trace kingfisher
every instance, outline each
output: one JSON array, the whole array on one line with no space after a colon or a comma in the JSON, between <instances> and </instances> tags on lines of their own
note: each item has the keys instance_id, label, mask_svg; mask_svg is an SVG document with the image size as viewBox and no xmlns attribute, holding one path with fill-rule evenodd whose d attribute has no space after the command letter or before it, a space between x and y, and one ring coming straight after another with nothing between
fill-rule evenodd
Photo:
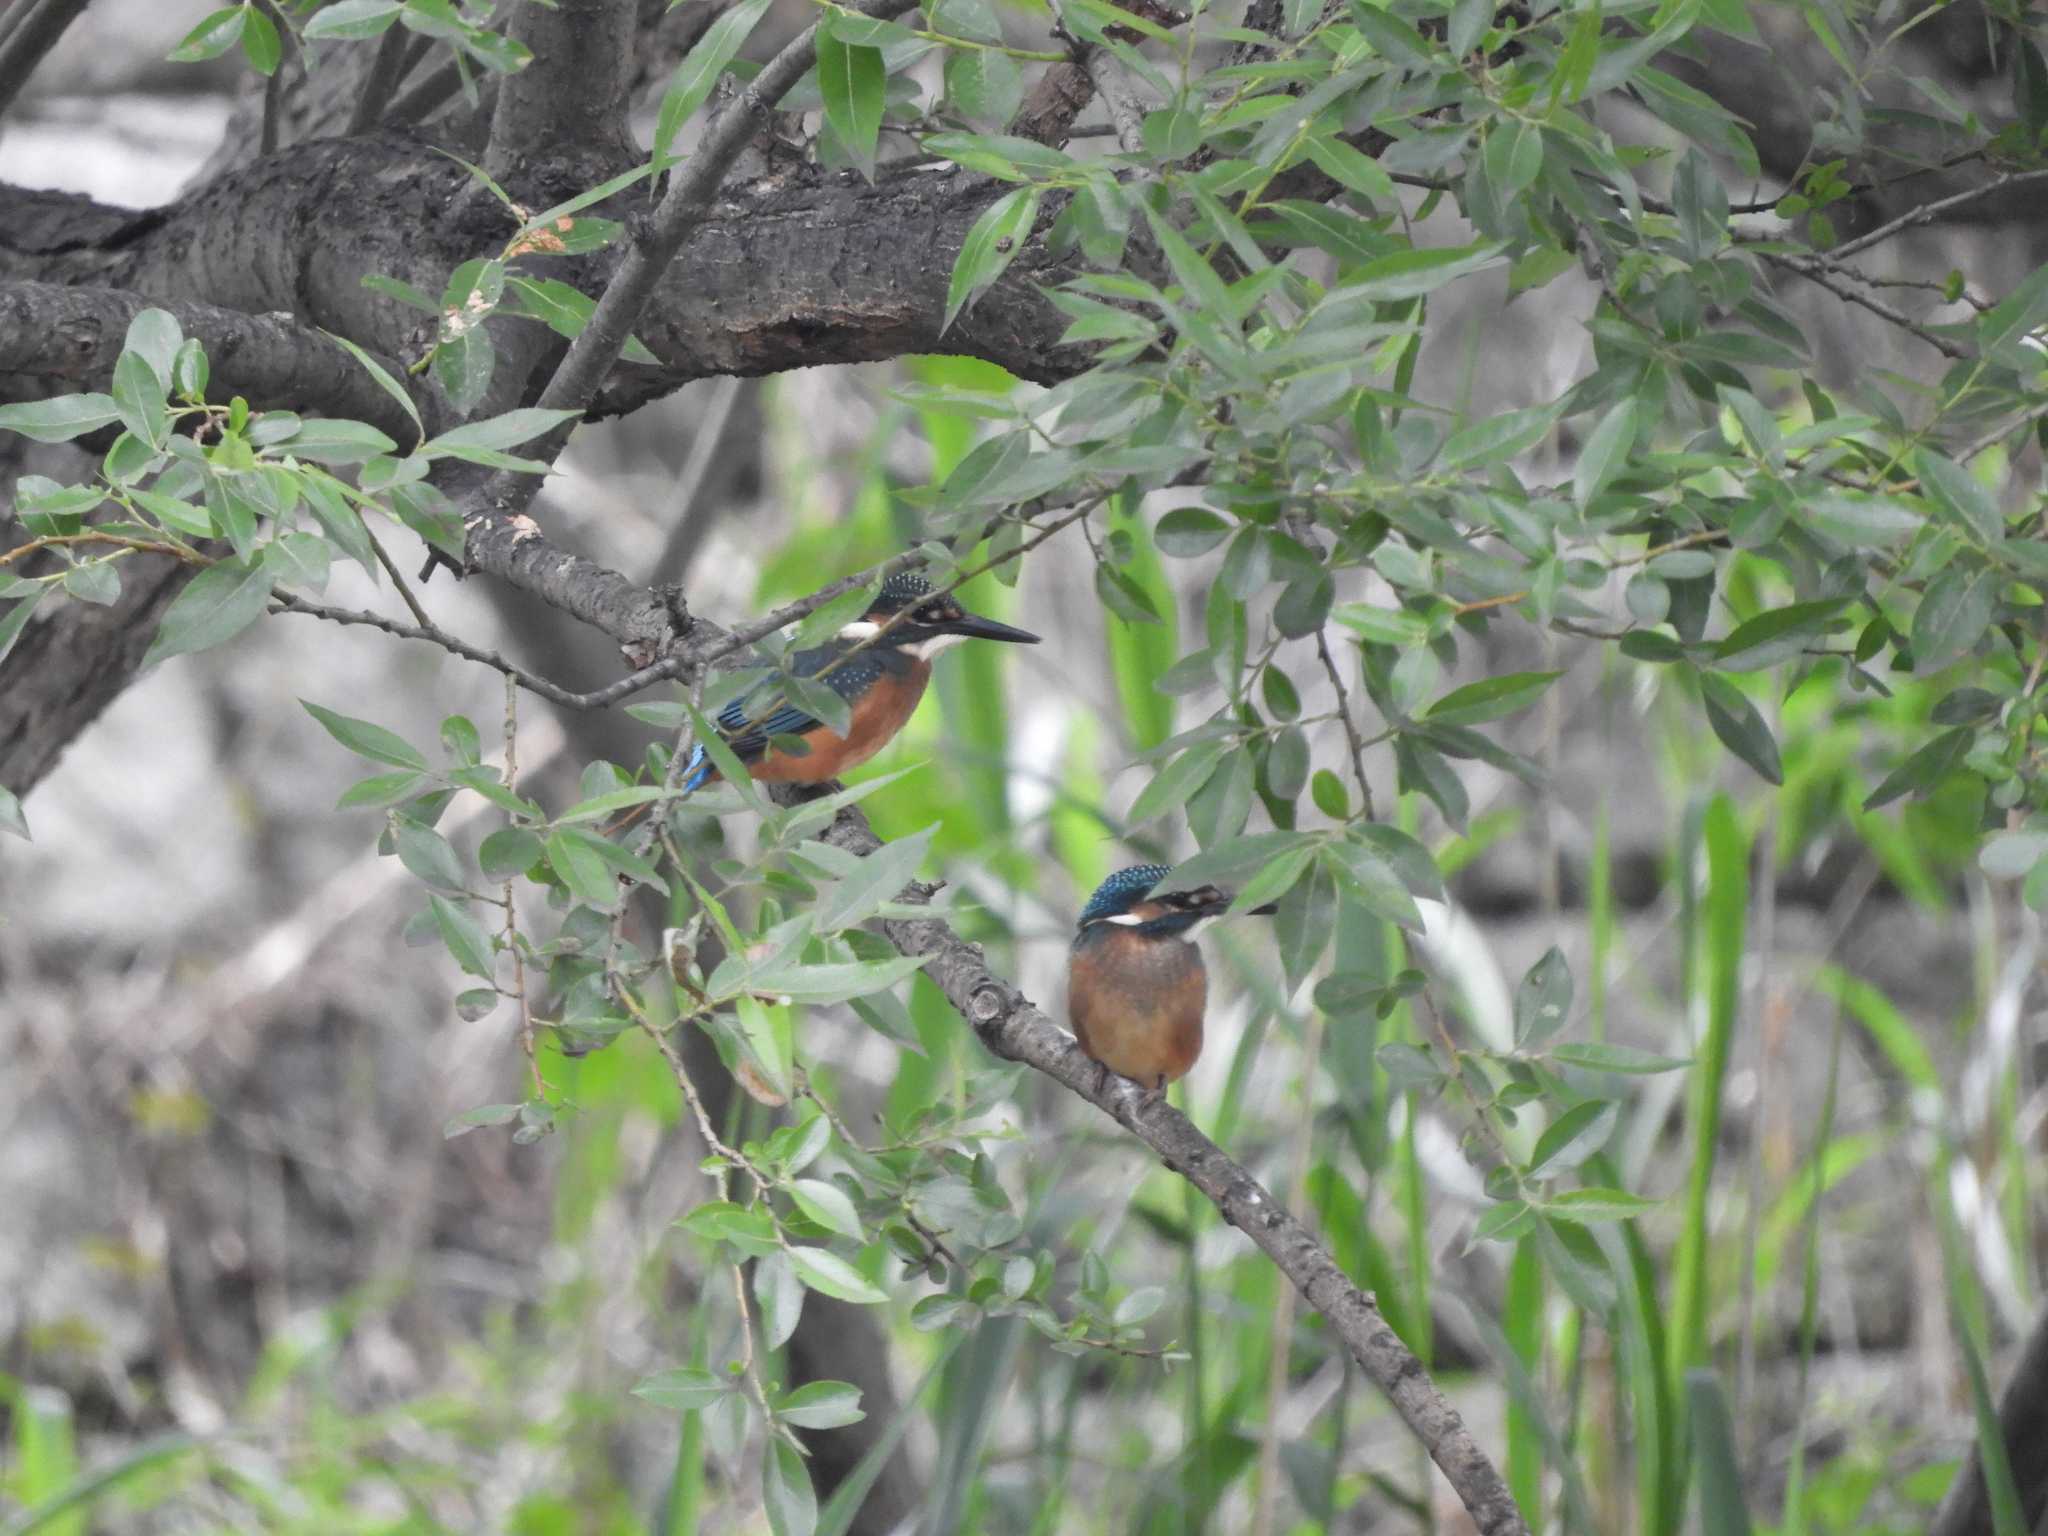
<instances>
[{"instance_id":1,"label":"kingfisher","mask_svg":"<svg viewBox=\"0 0 2048 1536\"><path fill-rule=\"evenodd\" d=\"M1022 644L1038 644L1040 636L966 611L950 594L934 595L929 581L914 571L900 571L887 578L860 619L846 624L830 642L792 655L788 670L797 677L818 677L849 704L851 719L845 736L775 694L772 679L729 703L717 717L722 735L756 781L817 783L832 779L876 754L908 721L928 684L933 657L953 645L972 638ZM716 776L717 770L700 744L685 764L682 787L687 793ZM770 743L777 736L799 736L810 749L800 756L780 751Z\"/></svg>"},{"instance_id":2,"label":"kingfisher","mask_svg":"<svg viewBox=\"0 0 2048 1536\"><path fill-rule=\"evenodd\" d=\"M1080 1048L1098 1063L1156 1093L1191 1070L1202 1049L1207 971L1193 937L1230 907L1234 895L1211 884L1152 896L1153 889L1171 872L1166 865L1146 864L1117 871L1099 886L1081 912L1070 954L1068 981L1070 1016ZM1252 910L1264 916L1277 910L1268 904Z\"/></svg>"}]
</instances>

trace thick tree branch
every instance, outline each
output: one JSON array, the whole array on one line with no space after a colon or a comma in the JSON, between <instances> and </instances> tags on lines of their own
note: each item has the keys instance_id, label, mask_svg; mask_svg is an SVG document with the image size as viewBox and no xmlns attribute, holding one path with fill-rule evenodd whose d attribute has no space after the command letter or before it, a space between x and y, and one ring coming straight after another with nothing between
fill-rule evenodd
<instances>
[{"instance_id":1,"label":"thick tree branch","mask_svg":"<svg viewBox=\"0 0 2048 1536\"><path fill-rule=\"evenodd\" d=\"M41 399L51 394L105 388L133 317L145 308L163 308L205 346L211 374L210 394L223 400L239 393L261 409L284 409L368 422L407 447L418 434L409 417L343 349L318 332L273 315L253 315L190 301L153 299L117 289L0 282L0 399ZM401 380L405 371L388 359L378 360ZM424 413L432 402L415 396Z\"/></svg>"},{"instance_id":2,"label":"thick tree branch","mask_svg":"<svg viewBox=\"0 0 2048 1536\"><path fill-rule=\"evenodd\" d=\"M484 165L499 182L518 178L529 164L586 155L613 166L628 164L636 157L624 120L631 74L629 60L637 21L635 0L559 0L552 6L524 5L512 12L511 36L532 51L532 63L500 81Z\"/></svg>"},{"instance_id":3,"label":"thick tree branch","mask_svg":"<svg viewBox=\"0 0 2048 1536\"><path fill-rule=\"evenodd\" d=\"M1261 1249L1332 1328L1431 1455L1484 1536L1526 1536L1527 1526L1500 1475L1418 1359L1381 1315L1372 1297L1354 1284L1320 1243L1247 1172L1161 1097L1102 1070L1028 998L989 969L979 947L962 939L942 920L886 920L880 927L901 954L927 958L924 970L994 1054L1033 1066L1115 1119L1213 1202L1221 1215ZM881 846L857 806L840 810L823 840L863 858ZM904 891L901 901L927 902L936 888L919 884Z\"/></svg>"},{"instance_id":4,"label":"thick tree branch","mask_svg":"<svg viewBox=\"0 0 2048 1536\"><path fill-rule=\"evenodd\" d=\"M68 29L85 11L90 0L21 0L31 7L0 44L0 115L4 115L35 70Z\"/></svg>"},{"instance_id":5,"label":"thick tree branch","mask_svg":"<svg viewBox=\"0 0 2048 1536\"><path fill-rule=\"evenodd\" d=\"M2026 1341L1999 1404L1999 1420L2006 1456L2018 1487L2025 1531L2037 1531L2048 1514L2048 1439L2048 1310L2044 1310ZM1994 1520L1979 1448L1974 1441L1967 1459L1944 1499L1930 1529L1930 1536L1993 1536Z\"/></svg>"}]
</instances>

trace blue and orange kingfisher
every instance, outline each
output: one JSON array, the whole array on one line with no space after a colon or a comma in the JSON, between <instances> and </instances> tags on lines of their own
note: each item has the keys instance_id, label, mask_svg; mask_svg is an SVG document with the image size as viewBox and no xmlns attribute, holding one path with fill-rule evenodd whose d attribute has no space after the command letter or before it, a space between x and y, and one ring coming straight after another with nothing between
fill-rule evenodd
<instances>
[{"instance_id":1,"label":"blue and orange kingfisher","mask_svg":"<svg viewBox=\"0 0 2048 1536\"><path fill-rule=\"evenodd\" d=\"M1234 895L1211 884L1152 896L1152 891L1171 871L1164 865L1148 864L1117 871L1099 886L1082 911L1070 954L1068 981L1070 1019L1081 1050L1098 1063L1156 1093L1191 1070L1202 1050L1207 971L1193 937L1230 907ZM1264 916L1277 910L1269 905L1251 910Z\"/></svg>"},{"instance_id":2,"label":"blue and orange kingfisher","mask_svg":"<svg viewBox=\"0 0 2048 1536\"><path fill-rule=\"evenodd\" d=\"M773 679L728 704L717 716L722 735L756 781L820 783L874 756L908 721L928 684L933 656L961 641L976 638L1020 644L1038 644L1038 635L965 611L950 594L933 595L929 581L915 572L901 571L887 578L861 619L845 625L833 640L790 657L789 672L798 677L817 677L849 704L851 719L844 737L797 706L776 700ZM718 775L700 744L685 764L682 790L691 791ZM777 736L799 736L810 749L801 756L777 750L771 740Z\"/></svg>"}]
</instances>

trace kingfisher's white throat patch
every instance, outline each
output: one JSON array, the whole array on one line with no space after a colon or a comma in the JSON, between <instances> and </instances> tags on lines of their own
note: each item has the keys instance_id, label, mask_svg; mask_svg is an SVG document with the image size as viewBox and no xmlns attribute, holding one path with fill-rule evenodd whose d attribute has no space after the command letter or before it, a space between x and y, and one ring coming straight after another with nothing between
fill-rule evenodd
<instances>
[{"instance_id":1,"label":"kingfisher's white throat patch","mask_svg":"<svg viewBox=\"0 0 2048 1536\"><path fill-rule=\"evenodd\" d=\"M955 633L946 633L930 636L904 648L909 654L927 662L946 649L965 640L968 636Z\"/></svg>"}]
</instances>

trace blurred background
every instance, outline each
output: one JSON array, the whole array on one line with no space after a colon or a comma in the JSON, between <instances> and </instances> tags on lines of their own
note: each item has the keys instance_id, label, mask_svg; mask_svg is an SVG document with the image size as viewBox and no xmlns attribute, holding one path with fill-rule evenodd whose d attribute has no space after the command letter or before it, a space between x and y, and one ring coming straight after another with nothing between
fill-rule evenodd
<instances>
[{"instance_id":1,"label":"blurred background","mask_svg":"<svg viewBox=\"0 0 2048 1536\"><path fill-rule=\"evenodd\" d=\"M296 703L302 698L430 740L443 714L467 714L491 740L506 709L497 675L373 633L274 617L222 649L166 663L124 694L26 803L36 839L0 853L0 1525L93 1472L113 1477L111 1496L48 1531L670 1531L766 1529L746 1460L627 1393L638 1378L724 1347L675 1217L707 1194L667 1076L641 1040L543 1066L575 1110L530 1146L492 1128L445 1140L443 1125L471 1106L520 1098L524 1067L507 1011L463 1023L446 955L404 943L418 888L374 848L380 817L332 808L359 770ZM1780 1489L1795 1446L1805 1450L1804 1529L1918 1531L1970 1434L1951 1302L1973 1295L2008 1346L2039 1307L2044 1203L2038 922L1974 872L1974 807L1942 801L1862 813L1891 741L1930 707L1913 687L1855 717L1808 689L1783 703L1784 789L1748 777L1649 669L1503 624L1492 655L1567 670L1543 706L1501 729L1551 773L1547 795L1469 763L1470 835L1402 807L1453 878L1424 948L1479 1038L1505 1044L1513 984L1555 942L1578 979L1575 1029L1685 1056L1699 1022L1702 965L1732 967L1743 1004L1709 1221L1713 1339L1745 1392L1738 1445L1758 1489ZM999 1167L1036 1244L1103 1256L1120 1286L1164 1288L1149 1334L1190 1361L1056 1355L1015 1323L989 1323L936 1375L944 1340L882 1310L812 1300L785 1376L861 1383L868 1421L814 1436L822 1490L869 1458L858 1531L1402 1530L1448 1512L1398 1507L1429 1475L1375 1393L1279 1295L1271 1267L1094 1111L1029 1082L1000 1111ZM862 774L915 770L866 802L884 837L938 822L941 872L988 915L993 958L1057 1018L1072 914L1109 869L1192 851L1175 819L1125 839L1120 815L1150 775L1138 754L1215 706L1151 686L1199 626L1210 561L1140 567L1169 623L1139 628L1103 614L1086 548L1069 534L1030 558L1014 591L978 581L969 604L1044 634L1041 647L957 651L905 736ZM560 543L645 581L681 581L698 612L734 622L900 550L918 524L893 491L941 478L972 442L966 426L890 398L905 380L999 388L991 368L938 359L693 386L629 419L583 429L536 510ZM1251 928L1218 935L1209 1050L1185 1090L1196 1120L1323 1229L1351 1274L1398 1302L1486 1446L1503 1438L1502 1320L1545 1316L1505 1247L1466 1245L1480 1200L1455 1113L1373 1092L1372 1039L1317 1040ZM208 5L97 0L0 129L0 178L138 207L174 198L220 146L239 70L159 62ZM1591 291L1572 276L1517 304L1481 281L1434 308L1422 392L1476 415L1551 397L1585 368ZM814 1010L801 1041L857 1125L954 1092L982 1053L932 993L909 994L924 1055L902 1051L843 1010ZM580 689L617 675L608 648L513 594L438 577L427 597L444 625ZM1708 956L1696 888L1701 807L1721 789L1766 855L1740 951ZM559 800L591 757L637 764L653 733L623 716L568 716L523 699L518 723L524 785ZM1680 1074L1646 1080L1614 1149L1629 1187L1662 1197L1681 1183L1695 1114ZM1888 248L1902 271L1963 267L1998 289L2037 260L2024 229L1921 233ZM1619 1364L1592 1329L1539 1386L1598 1426ZM1927 364L1829 305L1830 373ZM1635 1528L1626 1426L1590 1490L1603 1530ZM1803 1367L1795 1347L1806 1233L1817 1242L1817 1355ZM330 602L384 604L353 567L336 569ZM1952 1215L1973 1286L1945 1272L1940 1227ZM67 471L9 441L2 473ZM1568 441L1530 467L1538 480L1570 472ZM1960 54L1928 63L1962 91L1972 64ZM1824 1135L1819 1110L1837 1048L1838 1098ZM1304 669L1305 714L1332 707Z\"/></svg>"}]
</instances>

